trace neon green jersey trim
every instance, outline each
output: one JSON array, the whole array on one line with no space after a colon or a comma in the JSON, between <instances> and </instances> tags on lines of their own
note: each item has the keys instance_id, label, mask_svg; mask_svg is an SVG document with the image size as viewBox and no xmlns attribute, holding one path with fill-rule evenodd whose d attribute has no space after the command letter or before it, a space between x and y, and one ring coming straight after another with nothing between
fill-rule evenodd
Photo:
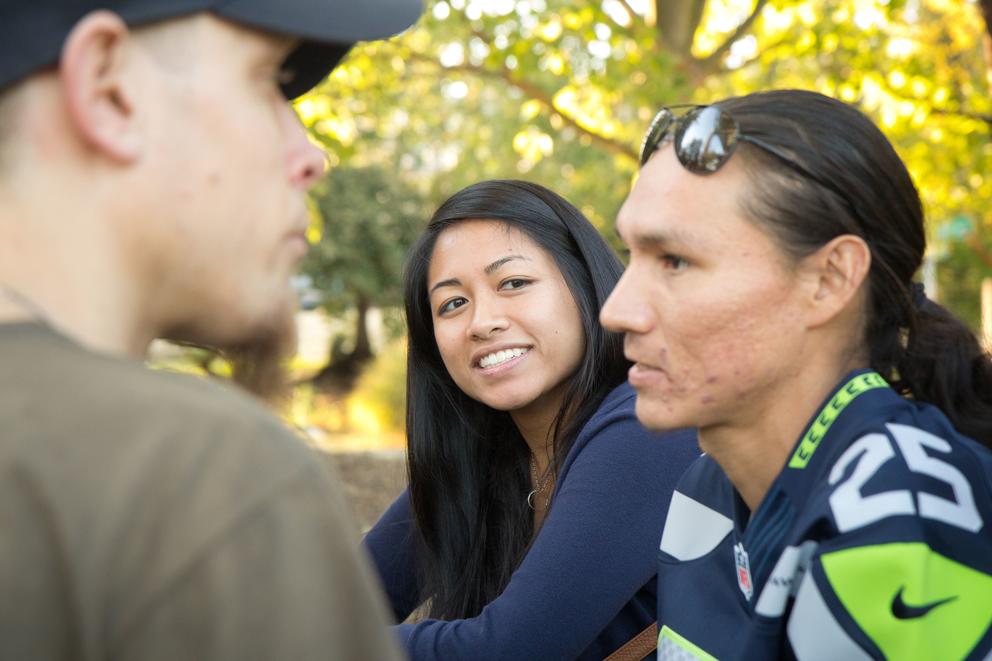
<instances>
[{"instance_id":1,"label":"neon green jersey trim","mask_svg":"<svg viewBox=\"0 0 992 661\"><path fill-rule=\"evenodd\" d=\"M933 551L925 543L893 543L840 550L821 556L821 561L830 585L848 613L875 643L887 658L905 660L962 659L977 645L992 624L992 576L954 561Z\"/></svg>"},{"instance_id":2,"label":"neon green jersey trim","mask_svg":"<svg viewBox=\"0 0 992 661\"><path fill-rule=\"evenodd\" d=\"M717 658L709 654L699 647L670 628L666 625L663 625L659 633L658 642L659 659L665 659L666 640L680 649L680 651L687 652L700 661L718 661Z\"/></svg>"},{"instance_id":3,"label":"neon green jersey trim","mask_svg":"<svg viewBox=\"0 0 992 661\"><path fill-rule=\"evenodd\" d=\"M846 407L860 395L872 389L888 387L888 383L876 372L872 371L854 377L840 388L827 404L822 409L799 444L788 464L788 468L799 469L804 469L808 464L813 454L829 429Z\"/></svg>"}]
</instances>

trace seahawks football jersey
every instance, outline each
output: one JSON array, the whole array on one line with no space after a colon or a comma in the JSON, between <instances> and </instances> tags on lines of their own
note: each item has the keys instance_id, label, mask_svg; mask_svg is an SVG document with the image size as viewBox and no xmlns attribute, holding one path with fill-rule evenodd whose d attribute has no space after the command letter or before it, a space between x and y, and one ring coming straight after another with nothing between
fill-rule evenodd
<instances>
[{"instance_id":1,"label":"seahawks football jersey","mask_svg":"<svg viewBox=\"0 0 992 661\"><path fill-rule=\"evenodd\" d=\"M779 659L819 660L884 658L897 659L992 659L992 452L957 432L938 408L900 397L877 372L863 370L850 373L811 421L757 510L751 514L719 465L704 455L684 474L673 496L662 536L659 560L659 659Z\"/></svg>"}]
</instances>

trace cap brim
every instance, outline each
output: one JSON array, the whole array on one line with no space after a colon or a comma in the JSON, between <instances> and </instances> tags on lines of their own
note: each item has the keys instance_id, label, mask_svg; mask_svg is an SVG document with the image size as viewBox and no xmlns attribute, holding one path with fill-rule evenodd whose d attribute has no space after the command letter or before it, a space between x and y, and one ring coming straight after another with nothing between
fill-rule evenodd
<instances>
[{"instance_id":1,"label":"cap brim","mask_svg":"<svg viewBox=\"0 0 992 661\"><path fill-rule=\"evenodd\" d=\"M328 45L320 43L305 41L288 56L282 69L291 74L288 80L281 85L281 89L286 99L294 99L308 92L329 74L341 59L349 52L351 45Z\"/></svg>"},{"instance_id":2,"label":"cap brim","mask_svg":"<svg viewBox=\"0 0 992 661\"><path fill-rule=\"evenodd\" d=\"M290 55L286 67L295 73L292 81L284 86L284 91L290 99L304 93L325 77L344 56L355 42L387 38L409 28L421 15L423 8L421 0L283 0L276 2L269 0L233 0L219 3L212 9L216 14L242 24L295 37L304 42Z\"/></svg>"}]
</instances>

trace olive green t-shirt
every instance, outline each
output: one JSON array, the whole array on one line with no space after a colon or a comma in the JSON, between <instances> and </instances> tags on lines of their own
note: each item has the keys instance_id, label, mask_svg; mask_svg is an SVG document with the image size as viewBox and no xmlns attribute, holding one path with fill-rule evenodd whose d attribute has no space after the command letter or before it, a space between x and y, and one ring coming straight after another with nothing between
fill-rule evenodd
<instances>
[{"instance_id":1,"label":"olive green t-shirt","mask_svg":"<svg viewBox=\"0 0 992 661\"><path fill-rule=\"evenodd\" d=\"M310 449L248 397L222 385L191 377L150 371L138 362L91 353L41 324L0 324L0 660L131 659L171 661L225 659L395 659L399 654L386 625L385 608L364 557L338 487Z\"/></svg>"}]
</instances>

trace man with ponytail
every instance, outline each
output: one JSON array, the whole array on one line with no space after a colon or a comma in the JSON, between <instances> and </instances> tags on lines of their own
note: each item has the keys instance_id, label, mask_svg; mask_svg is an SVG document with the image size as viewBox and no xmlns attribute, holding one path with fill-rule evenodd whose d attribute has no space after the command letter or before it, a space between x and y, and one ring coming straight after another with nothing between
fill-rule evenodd
<instances>
[{"instance_id":1,"label":"man with ponytail","mask_svg":"<svg viewBox=\"0 0 992 661\"><path fill-rule=\"evenodd\" d=\"M753 94L683 111L661 110L644 140L641 174L618 217L617 231L631 250L630 265L600 314L605 326L625 333L639 420L651 428L698 427L703 456L681 477L667 514L659 553L659 658L826 659L989 659L992 651L992 360L970 330L914 283L926 246L921 201L904 165L882 133L858 110L816 93L788 90Z\"/></svg>"}]
</instances>

